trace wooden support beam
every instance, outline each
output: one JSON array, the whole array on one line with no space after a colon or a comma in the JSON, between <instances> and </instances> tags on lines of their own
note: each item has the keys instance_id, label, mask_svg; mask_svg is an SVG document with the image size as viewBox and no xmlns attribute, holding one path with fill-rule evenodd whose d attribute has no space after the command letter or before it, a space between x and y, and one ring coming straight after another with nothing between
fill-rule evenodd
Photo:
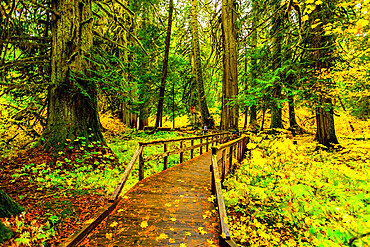
<instances>
[{"instance_id":1,"label":"wooden support beam","mask_svg":"<svg viewBox=\"0 0 370 247\"><path fill-rule=\"evenodd\" d=\"M167 169L168 157L169 156L164 156L164 166L163 170L166 170ZM168 152L167 151L167 143L164 143L164 153Z\"/></svg>"},{"instance_id":2,"label":"wooden support beam","mask_svg":"<svg viewBox=\"0 0 370 247\"><path fill-rule=\"evenodd\" d=\"M143 154L144 150L143 150L140 155L139 158L139 181L143 180L144 178L144 161Z\"/></svg>"},{"instance_id":3,"label":"wooden support beam","mask_svg":"<svg viewBox=\"0 0 370 247\"><path fill-rule=\"evenodd\" d=\"M183 163L183 152L184 151L180 152L180 163ZM183 141L180 141L180 150L183 150Z\"/></svg>"}]
</instances>

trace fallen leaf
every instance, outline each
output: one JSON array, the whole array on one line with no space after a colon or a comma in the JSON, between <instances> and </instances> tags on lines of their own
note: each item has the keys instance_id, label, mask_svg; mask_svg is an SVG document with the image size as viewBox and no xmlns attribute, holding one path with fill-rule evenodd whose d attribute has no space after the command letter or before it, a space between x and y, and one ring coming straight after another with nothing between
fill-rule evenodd
<instances>
[{"instance_id":1,"label":"fallen leaf","mask_svg":"<svg viewBox=\"0 0 370 247\"><path fill-rule=\"evenodd\" d=\"M118 225L119 224L115 221L111 223L110 226L110 227L114 227Z\"/></svg>"},{"instance_id":2,"label":"fallen leaf","mask_svg":"<svg viewBox=\"0 0 370 247\"><path fill-rule=\"evenodd\" d=\"M146 228L148 225L147 221L145 221L141 222L141 225L139 225L143 228Z\"/></svg>"},{"instance_id":3,"label":"fallen leaf","mask_svg":"<svg viewBox=\"0 0 370 247\"><path fill-rule=\"evenodd\" d=\"M156 239L156 241L158 241L162 239L167 239L168 237L168 235L164 233L161 233Z\"/></svg>"},{"instance_id":4,"label":"fallen leaf","mask_svg":"<svg viewBox=\"0 0 370 247\"><path fill-rule=\"evenodd\" d=\"M112 237L112 233L106 233L105 237L108 239L111 239Z\"/></svg>"},{"instance_id":5,"label":"fallen leaf","mask_svg":"<svg viewBox=\"0 0 370 247\"><path fill-rule=\"evenodd\" d=\"M176 218L172 218L169 220L173 221L176 221Z\"/></svg>"},{"instance_id":6,"label":"fallen leaf","mask_svg":"<svg viewBox=\"0 0 370 247\"><path fill-rule=\"evenodd\" d=\"M169 239L169 243L175 243L175 239L171 238Z\"/></svg>"},{"instance_id":7,"label":"fallen leaf","mask_svg":"<svg viewBox=\"0 0 370 247\"><path fill-rule=\"evenodd\" d=\"M173 205L170 203L166 203L165 206L167 207L171 207Z\"/></svg>"}]
</instances>

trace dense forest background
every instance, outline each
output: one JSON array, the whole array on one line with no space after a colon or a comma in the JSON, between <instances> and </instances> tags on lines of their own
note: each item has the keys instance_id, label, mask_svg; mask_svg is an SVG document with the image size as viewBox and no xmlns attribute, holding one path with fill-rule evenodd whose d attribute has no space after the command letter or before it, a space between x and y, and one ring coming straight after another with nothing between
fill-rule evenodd
<instances>
[{"instance_id":1,"label":"dense forest background","mask_svg":"<svg viewBox=\"0 0 370 247\"><path fill-rule=\"evenodd\" d=\"M277 2L261 1L176 1L134 1L1 1L1 84L2 146L6 146L25 135L38 140L47 149L64 139L94 134L94 139L101 140L99 114L115 117L131 128L143 129L152 119L157 127L178 117L187 116L189 121L179 120L171 125L181 127L188 124L197 127L218 125L222 129L235 129L291 128L298 132L307 131L304 126L306 121L312 120L317 122L316 136L322 145L329 146L337 143L334 128L334 117L338 111L366 120L369 116L368 49L368 5L367 1L337 2L308 1L299 3L294 1ZM294 111L305 108L306 116L297 116ZM282 109L288 118L282 121ZM14 128L21 131L8 131Z\"/></svg>"},{"instance_id":2,"label":"dense forest background","mask_svg":"<svg viewBox=\"0 0 370 247\"><path fill-rule=\"evenodd\" d=\"M370 69L369 14L370 2L366 0L339 1L335 0L278 1L272 0L213 0L209 1L185 0L2 0L0 4L0 157L10 159L1 163L2 169L9 169L2 175L18 179L21 168L9 161L19 150L38 150L39 158L23 159L19 163L36 159L51 166L71 149L86 150L85 144L99 151L105 144L119 143L115 137L125 140L125 147L112 146L108 154L123 161L133 153L128 152L122 156L119 152L135 148L128 140L145 129L165 127L195 130L204 128L249 133L288 133L292 136L308 133L318 144L313 150L342 152L348 138L364 141L369 140L370 94ZM72 170L73 157L68 155L63 162ZM367 176L358 183L368 180L365 165L355 166ZM227 195L228 205L236 206L235 198ZM52 187L50 177L37 181ZM12 184L3 184L1 188L10 194ZM352 239L364 231L345 235L346 240ZM117 178L122 171L112 169L110 176ZM358 199L369 207L366 197ZM236 188L245 181L234 182ZM100 166L92 161L93 170ZM256 147L262 142L256 136ZM51 239L50 234L39 239ZM361 187L363 191L368 191L368 187Z\"/></svg>"}]
</instances>

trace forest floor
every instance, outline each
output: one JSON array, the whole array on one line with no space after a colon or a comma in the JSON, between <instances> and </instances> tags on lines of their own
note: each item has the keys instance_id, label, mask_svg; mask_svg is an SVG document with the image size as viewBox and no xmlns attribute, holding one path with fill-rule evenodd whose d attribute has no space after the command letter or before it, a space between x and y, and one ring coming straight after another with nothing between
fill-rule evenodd
<instances>
[{"instance_id":1,"label":"forest floor","mask_svg":"<svg viewBox=\"0 0 370 247\"><path fill-rule=\"evenodd\" d=\"M242 246L349 246L350 240L354 246L369 246L369 236L360 237L370 229L369 196L369 184L370 136L369 123L355 126L356 131L351 133L340 124L338 134L341 148L333 150L317 150L313 135L299 136L291 139L283 134L274 136L262 134L252 136L247 159L237 166L234 175L229 177L225 184L225 200L227 205L232 236ZM125 131L121 129L113 133L105 133L109 148L103 146L98 143L88 143L85 148L73 148L73 140L66 144L66 148L55 157L57 162L52 162L50 155L36 150L21 151L17 153L10 153L0 160L0 172L1 188L25 208L25 212L19 216L0 220L15 231L15 236L2 246L41 246L55 246L67 238L104 205L108 197L113 191L126 165L130 160L137 147L137 143L142 140L175 138L178 134L173 132L162 132L151 135L140 132ZM134 170L121 194L125 194L137 181L138 170ZM162 169L160 161L151 163L145 174L148 176ZM169 157L169 165L178 163L177 159ZM294 139L298 144L293 144Z\"/></svg>"},{"instance_id":2,"label":"forest floor","mask_svg":"<svg viewBox=\"0 0 370 247\"><path fill-rule=\"evenodd\" d=\"M80 148L74 148L74 140L69 140L64 150L58 153L56 157L51 154L35 149L9 153L9 156L0 158L0 178L1 184L0 189L4 190L10 197L24 207L25 211L19 216L0 219L4 224L15 232L15 237L1 244L4 246L56 246L62 242L80 228L84 222L88 220L105 205L123 173L124 169L136 150L139 141L151 139L162 139L173 138L177 136L176 132L162 132L152 135L147 134L130 130L125 133L105 133L109 148L98 143L86 143ZM138 180L138 170L134 169L122 192L122 195L131 188ZM146 170L146 177L161 170L160 164L156 162L151 164L152 168ZM178 160L169 159L169 166L175 164Z\"/></svg>"}]
</instances>

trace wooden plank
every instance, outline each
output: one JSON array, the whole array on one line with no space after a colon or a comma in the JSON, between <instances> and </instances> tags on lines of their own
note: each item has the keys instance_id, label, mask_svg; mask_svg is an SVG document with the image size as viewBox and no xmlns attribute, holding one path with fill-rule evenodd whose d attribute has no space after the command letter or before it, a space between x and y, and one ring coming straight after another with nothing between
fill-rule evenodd
<instances>
[{"instance_id":1,"label":"wooden plank","mask_svg":"<svg viewBox=\"0 0 370 247\"><path fill-rule=\"evenodd\" d=\"M143 146L139 146L139 147L134 154L130 162L125 169L123 174L112 195L109 200L111 202L115 201L118 197L127 180L136 161L138 157L141 153L143 149Z\"/></svg>"},{"instance_id":2,"label":"wooden plank","mask_svg":"<svg viewBox=\"0 0 370 247\"><path fill-rule=\"evenodd\" d=\"M227 216L223 197L219 175L219 171L217 163L217 159L216 155L212 155L212 161L213 175L215 183L215 192L217 201L221 227L222 234L225 234L226 238L226 240L230 240L230 234L228 225L225 220L227 220Z\"/></svg>"},{"instance_id":3,"label":"wooden plank","mask_svg":"<svg viewBox=\"0 0 370 247\"><path fill-rule=\"evenodd\" d=\"M69 247L76 246L93 230L96 226L100 224L101 221L113 211L117 204L119 200L116 200L112 203L110 203L106 205L101 209L89 220L84 223L81 229L76 232L60 245L62 247Z\"/></svg>"}]
</instances>

